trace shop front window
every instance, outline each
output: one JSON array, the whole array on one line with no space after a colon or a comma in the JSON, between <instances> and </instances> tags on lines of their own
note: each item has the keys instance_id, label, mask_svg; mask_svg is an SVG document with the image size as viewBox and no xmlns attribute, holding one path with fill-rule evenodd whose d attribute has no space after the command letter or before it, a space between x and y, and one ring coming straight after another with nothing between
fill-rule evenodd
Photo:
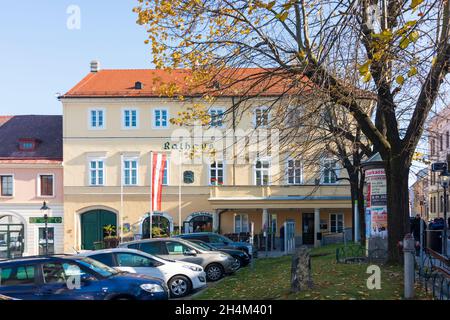
<instances>
[{"instance_id":1,"label":"shop front window","mask_svg":"<svg viewBox=\"0 0 450 320\"><path fill-rule=\"evenodd\" d=\"M10 215L0 216L0 259L7 259L19 257L23 256L24 248L24 226L19 219L15 217Z\"/></svg>"}]
</instances>

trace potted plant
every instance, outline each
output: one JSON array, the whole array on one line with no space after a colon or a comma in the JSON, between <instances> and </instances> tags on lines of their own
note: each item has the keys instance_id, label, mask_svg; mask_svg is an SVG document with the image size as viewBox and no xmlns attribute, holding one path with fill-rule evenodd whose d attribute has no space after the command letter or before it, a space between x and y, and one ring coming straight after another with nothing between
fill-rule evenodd
<instances>
[{"instance_id":1,"label":"potted plant","mask_svg":"<svg viewBox=\"0 0 450 320\"><path fill-rule=\"evenodd\" d=\"M103 229L105 234L103 242L104 242L104 247L107 248L116 248L118 245L120 241L119 237L117 237L116 232L116 227L112 225L105 225Z\"/></svg>"},{"instance_id":2,"label":"potted plant","mask_svg":"<svg viewBox=\"0 0 450 320\"><path fill-rule=\"evenodd\" d=\"M162 228L155 226L153 226L152 231L152 237L155 238L163 238L171 236L167 234Z\"/></svg>"}]
</instances>

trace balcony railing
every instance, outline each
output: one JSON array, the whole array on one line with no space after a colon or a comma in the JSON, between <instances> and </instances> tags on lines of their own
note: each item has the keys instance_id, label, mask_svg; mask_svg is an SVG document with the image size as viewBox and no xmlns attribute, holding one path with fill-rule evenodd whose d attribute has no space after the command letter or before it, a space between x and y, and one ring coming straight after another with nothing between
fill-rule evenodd
<instances>
[{"instance_id":1,"label":"balcony railing","mask_svg":"<svg viewBox=\"0 0 450 320\"><path fill-rule=\"evenodd\" d=\"M303 185L281 186L277 185L269 186L213 186L210 190L210 198L269 198L269 197L273 198L280 197L287 198L291 197L295 198L302 197L350 197L350 187L345 184L335 184L333 185Z\"/></svg>"}]
</instances>

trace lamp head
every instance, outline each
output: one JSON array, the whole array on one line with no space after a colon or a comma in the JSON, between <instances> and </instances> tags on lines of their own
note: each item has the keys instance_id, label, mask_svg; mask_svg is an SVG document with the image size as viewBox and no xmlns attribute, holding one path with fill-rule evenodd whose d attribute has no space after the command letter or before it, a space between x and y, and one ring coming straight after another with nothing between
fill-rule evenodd
<instances>
[{"instance_id":1,"label":"lamp head","mask_svg":"<svg viewBox=\"0 0 450 320\"><path fill-rule=\"evenodd\" d=\"M442 186L442 187L447 188L449 185L450 175L445 169L439 176L440 182Z\"/></svg>"},{"instance_id":2,"label":"lamp head","mask_svg":"<svg viewBox=\"0 0 450 320\"><path fill-rule=\"evenodd\" d=\"M47 211L51 209L47 206L47 205L45 201L44 201L42 206L40 210L43 211Z\"/></svg>"}]
</instances>

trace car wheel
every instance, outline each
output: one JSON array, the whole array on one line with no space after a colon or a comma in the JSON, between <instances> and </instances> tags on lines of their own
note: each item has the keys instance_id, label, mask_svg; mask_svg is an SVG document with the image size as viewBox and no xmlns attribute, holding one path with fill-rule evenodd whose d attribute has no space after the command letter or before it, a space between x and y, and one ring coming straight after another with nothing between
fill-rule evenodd
<instances>
[{"instance_id":1,"label":"car wheel","mask_svg":"<svg viewBox=\"0 0 450 320\"><path fill-rule=\"evenodd\" d=\"M214 263L209 265L208 265L206 269L205 270L208 282L209 281L216 281L223 277L224 272L222 266L218 264Z\"/></svg>"},{"instance_id":2,"label":"car wheel","mask_svg":"<svg viewBox=\"0 0 450 320\"><path fill-rule=\"evenodd\" d=\"M171 297L176 298L178 298L186 296L191 290L191 285L190 281L187 277L183 276L173 276L175 277L171 278L168 284L171 296Z\"/></svg>"},{"instance_id":3,"label":"car wheel","mask_svg":"<svg viewBox=\"0 0 450 320\"><path fill-rule=\"evenodd\" d=\"M234 270L237 270L241 268L242 267L242 263L240 259L238 258L234 259L236 260L234 264Z\"/></svg>"}]
</instances>

